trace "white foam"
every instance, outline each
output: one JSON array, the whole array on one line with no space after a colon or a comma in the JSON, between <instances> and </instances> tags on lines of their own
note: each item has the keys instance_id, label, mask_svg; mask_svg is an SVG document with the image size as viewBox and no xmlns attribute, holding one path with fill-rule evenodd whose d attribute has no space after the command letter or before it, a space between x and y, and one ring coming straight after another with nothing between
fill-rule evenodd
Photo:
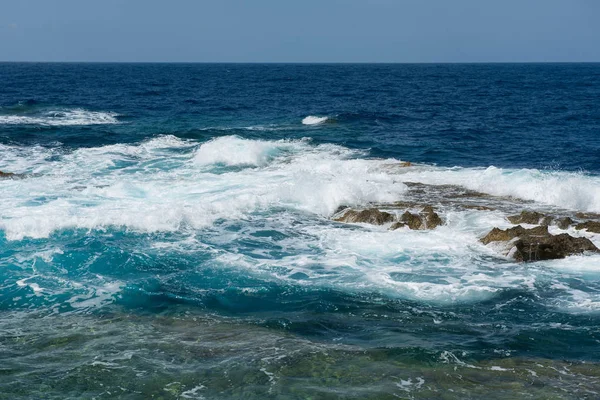
<instances>
[{"instance_id":1,"label":"white foam","mask_svg":"<svg viewBox=\"0 0 600 400\"><path fill-rule=\"evenodd\" d=\"M0 195L6 207L0 220L0 227L12 241L26 237L43 238L57 230L69 228L104 229L113 226L145 232L175 231L185 226L197 228L209 225L220 218L235 219L256 211L267 210L272 207L284 207L327 216L342 204L363 204L370 201L393 201L407 188L378 167L382 162L352 158L359 154L346 149L330 145L314 146L304 141L289 141L273 142L245 140L237 137L223 137L204 144L195 151L189 142L170 137L153 139L140 145L116 145L77 150L50 164L36 154L31 158L12 147L14 157L27 157L32 164L28 168L41 174L24 180L2 181L6 188ZM261 166L221 174L212 172L216 164ZM175 155L168 151L171 147L188 149L188 153ZM117 168L125 162L128 167Z\"/></svg>"},{"instance_id":2,"label":"white foam","mask_svg":"<svg viewBox=\"0 0 600 400\"><path fill-rule=\"evenodd\" d=\"M325 116L326 117L312 116L307 116L302 120L302 124L307 125L318 125L323 123L326 122L329 118Z\"/></svg>"},{"instance_id":3,"label":"white foam","mask_svg":"<svg viewBox=\"0 0 600 400\"><path fill-rule=\"evenodd\" d=\"M532 169L526 169L512 170L493 167L483 168L442 168L422 165L409 168L396 169L395 173L399 174L404 181L411 181L432 184L449 184L462 186L469 189L500 196L509 196L574 210L596 212L600 212L600 176L588 175L581 173L574 173L555 171L543 171Z\"/></svg>"},{"instance_id":4,"label":"white foam","mask_svg":"<svg viewBox=\"0 0 600 400\"><path fill-rule=\"evenodd\" d=\"M248 140L235 136L227 136L214 139L201 145L195 156L195 162L200 165L216 164L218 163L231 166L247 165L252 166L261 166L265 165L282 152L286 150L290 150L296 147L302 147L298 143L282 141L274 142L275 141Z\"/></svg>"},{"instance_id":5,"label":"white foam","mask_svg":"<svg viewBox=\"0 0 600 400\"><path fill-rule=\"evenodd\" d=\"M68 109L64 110L52 110L43 112L35 115L0 115L0 125L31 125L54 126L75 126L88 125L111 124L115 124L119 122L117 118L118 114L110 112L99 112L82 109Z\"/></svg>"},{"instance_id":6,"label":"white foam","mask_svg":"<svg viewBox=\"0 0 600 400\"><path fill-rule=\"evenodd\" d=\"M366 291L382 292L391 297L439 303L476 302L491 298L506 289L536 290L538 280L547 281L548 275L597 273L598 256L577 256L558 261L521 265L499 260L497 253L480 243L479 239L493 226L504 227L510 225L501 212L462 211L444 212L445 225L432 231L388 230L384 227L335 224L326 220L340 205L361 206L371 202L389 202L401 199L407 189L403 181L456 184L493 194L529 196L557 203L567 201L569 190L579 196L578 202L593 210L595 198L585 197L597 189L596 177L579 174L537 172L530 170L509 171L496 169L440 168L429 166L390 168L394 160L365 159L363 153L334 145L315 145L306 140L258 141L232 136L221 137L202 144L169 136L161 136L136 145L123 144L81 149L69 152L65 150L1 145L0 170L32 174L27 179L0 181L0 228L8 239L45 238L62 229L98 230L116 228L139 232L171 232L190 233L175 246L154 242L154 249L161 251L190 251L207 246L194 238L195 231L209 226L217 231L212 240L229 243L242 237L254 240L253 232L260 229L282 232L286 237L276 243L284 256L255 258L239 253L212 249L214 262L226 267L243 269L273 280L291 280L300 285L325 285L348 291ZM555 306L571 311L582 312L598 310L600 302L595 294L562 284ZM100 282L95 290L71 301L74 307L91 307L111 301L120 283ZM36 293L46 293L48 285L43 281L37 286L22 280ZM214 223L219 220L237 224L234 233ZM554 183L562 196L544 195L541 187L551 191ZM573 232L598 242L598 236L585 232ZM49 261L53 255L39 253L36 257Z\"/></svg>"}]
</instances>

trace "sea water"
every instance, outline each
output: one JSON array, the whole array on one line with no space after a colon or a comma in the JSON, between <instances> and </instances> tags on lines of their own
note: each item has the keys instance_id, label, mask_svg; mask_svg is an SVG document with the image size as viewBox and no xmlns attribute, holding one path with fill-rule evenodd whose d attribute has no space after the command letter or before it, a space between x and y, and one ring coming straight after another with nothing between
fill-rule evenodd
<instances>
[{"instance_id":1,"label":"sea water","mask_svg":"<svg viewBox=\"0 0 600 400\"><path fill-rule=\"evenodd\" d=\"M512 227L506 216L529 207L555 212L600 212L600 64L378 65L94 64L32 64L0 63L0 171L17 174L0 180L0 398L161 398L166 399L295 398L487 398L592 399L600 397L600 255L585 254L552 261L517 264L478 240L493 227ZM409 182L483 192L482 206L503 199L508 208L460 209L444 206L434 194L426 200L437 208L445 224L431 231L388 230L386 226L335 223L330 219L340 206L363 207L406 200L411 192ZM600 233L552 227L550 232L584 236L600 247Z\"/></svg>"}]
</instances>

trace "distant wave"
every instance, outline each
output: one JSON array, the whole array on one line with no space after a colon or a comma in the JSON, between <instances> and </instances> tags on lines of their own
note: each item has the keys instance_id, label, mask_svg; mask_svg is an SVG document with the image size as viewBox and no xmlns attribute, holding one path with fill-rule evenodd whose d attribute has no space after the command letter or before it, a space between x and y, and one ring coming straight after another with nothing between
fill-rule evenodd
<instances>
[{"instance_id":1,"label":"distant wave","mask_svg":"<svg viewBox=\"0 0 600 400\"><path fill-rule=\"evenodd\" d=\"M302 120L302 124L307 125L318 125L326 122L329 118L330 117L308 116Z\"/></svg>"},{"instance_id":2,"label":"distant wave","mask_svg":"<svg viewBox=\"0 0 600 400\"><path fill-rule=\"evenodd\" d=\"M111 112L98 112L78 108L74 109L54 110L41 111L36 113L32 113L17 115L13 114L9 115L0 115L0 125L28 125L51 126L79 126L90 125L113 124L119 123L117 118L118 114Z\"/></svg>"}]
</instances>

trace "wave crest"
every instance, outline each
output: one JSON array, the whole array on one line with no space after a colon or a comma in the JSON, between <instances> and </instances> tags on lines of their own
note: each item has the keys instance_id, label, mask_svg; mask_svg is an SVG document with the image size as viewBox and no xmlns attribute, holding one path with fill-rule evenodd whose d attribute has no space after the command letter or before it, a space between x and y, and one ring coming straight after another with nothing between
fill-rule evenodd
<instances>
[{"instance_id":1,"label":"wave crest","mask_svg":"<svg viewBox=\"0 0 600 400\"><path fill-rule=\"evenodd\" d=\"M302 124L307 125L317 125L322 124L328 121L329 117L310 116L306 116L302 121Z\"/></svg>"}]
</instances>

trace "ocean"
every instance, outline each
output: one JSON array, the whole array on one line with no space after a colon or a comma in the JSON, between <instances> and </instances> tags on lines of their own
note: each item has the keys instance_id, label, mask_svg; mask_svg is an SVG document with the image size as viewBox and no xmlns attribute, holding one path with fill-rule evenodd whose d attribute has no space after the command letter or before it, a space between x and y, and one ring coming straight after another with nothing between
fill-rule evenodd
<instances>
[{"instance_id":1,"label":"ocean","mask_svg":"<svg viewBox=\"0 0 600 400\"><path fill-rule=\"evenodd\" d=\"M10 175L0 176L0 399L338 399L600 399L600 254L583 253L556 260L518 262L479 240L495 227L510 228L509 216L525 210L574 218L600 220L600 64L150 64L0 63L0 171ZM418 206L432 205L444 223L433 230L389 229L389 224L343 223L332 220L344 207L384 209L397 216ZM551 225L550 232L585 237L600 248L600 233Z\"/></svg>"}]
</instances>

